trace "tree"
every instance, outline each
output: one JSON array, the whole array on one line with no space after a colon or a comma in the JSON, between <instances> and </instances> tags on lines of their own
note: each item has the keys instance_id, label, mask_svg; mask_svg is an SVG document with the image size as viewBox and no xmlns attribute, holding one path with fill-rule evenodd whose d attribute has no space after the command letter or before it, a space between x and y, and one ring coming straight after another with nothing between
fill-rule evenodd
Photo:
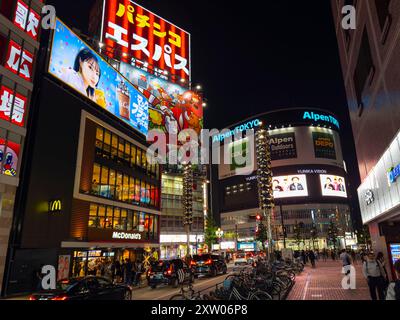
<instances>
[{"instance_id":1,"label":"tree","mask_svg":"<svg viewBox=\"0 0 400 320\"><path fill-rule=\"evenodd\" d=\"M314 250L315 250L315 240L317 239L318 235L318 231L316 226L313 222L312 228L310 230L310 237L312 241L312 245Z\"/></svg>"},{"instance_id":2,"label":"tree","mask_svg":"<svg viewBox=\"0 0 400 320\"><path fill-rule=\"evenodd\" d=\"M207 226L205 230L205 242L211 251L211 249L213 244L216 244L218 239L216 232L217 232L218 228L216 225L215 220L209 215L208 214L207 221Z\"/></svg>"},{"instance_id":3,"label":"tree","mask_svg":"<svg viewBox=\"0 0 400 320\"><path fill-rule=\"evenodd\" d=\"M256 235L256 240L262 243L263 251L265 251L265 243L268 239L268 234L266 226L262 223L264 222L260 222L258 226L258 229ZM269 244L270 247L273 244Z\"/></svg>"},{"instance_id":4,"label":"tree","mask_svg":"<svg viewBox=\"0 0 400 320\"><path fill-rule=\"evenodd\" d=\"M331 219L328 231L328 240L332 242L334 247L335 252L336 250L336 246L338 239L338 229L334 221L332 220Z\"/></svg>"},{"instance_id":5,"label":"tree","mask_svg":"<svg viewBox=\"0 0 400 320\"><path fill-rule=\"evenodd\" d=\"M295 241L297 245L299 250L300 250L300 244L303 240L302 233L302 229L303 223L298 223L297 220L294 226L294 229Z\"/></svg>"}]
</instances>

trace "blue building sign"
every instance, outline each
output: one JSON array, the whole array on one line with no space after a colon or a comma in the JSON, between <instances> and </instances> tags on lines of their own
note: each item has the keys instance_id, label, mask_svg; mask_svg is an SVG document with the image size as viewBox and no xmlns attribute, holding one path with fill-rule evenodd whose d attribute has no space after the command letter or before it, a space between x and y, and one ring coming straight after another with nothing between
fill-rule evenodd
<instances>
[{"instance_id":1,"label":"blue building sign","mask_svg":"<svg viewBox=\"0 0 400 320\"><path fill-rule=\"evenodd\" d=\"M390 185L396 182L397 179L400 175L400 165L399 165L395 167L390 169L388 173L389 185Z\"/></svg>"},{"instance_id":2,"label":"blue building sign","mask_svg":"<svg viewBox=\"0 0 400 320\"><path fill-rule=\"evenodd\" d=\"M312 120L318 123L319 122L326 122L336 126L338 128L340 128L339 121L335 118L333 116L329 115L318 114L313 112L305 112L303 116L303 120Z\"/></svg>"}]
</instances>

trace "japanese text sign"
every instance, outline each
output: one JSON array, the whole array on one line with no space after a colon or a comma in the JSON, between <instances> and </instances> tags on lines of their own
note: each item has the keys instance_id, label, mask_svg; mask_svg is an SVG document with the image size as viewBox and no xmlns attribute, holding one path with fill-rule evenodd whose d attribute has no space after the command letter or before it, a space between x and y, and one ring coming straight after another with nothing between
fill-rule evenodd
<instances>
[{"instance_id":1,"label":"japanese text sign","mask_svg":"<svg viewBox=\"0 0 400 320\"><path fill-rule=\"evenodd\" d=\"M131 58L137 59L145 62L152 66L155 72L161 70L169 73L172 79L178 79L190 80L190 35L186 32L133 2L128 0L104 0L104 16L102 28L102 40L105 44L105 51L107 55L118 60L130 63Z\"/></svg>"}]
</instances>

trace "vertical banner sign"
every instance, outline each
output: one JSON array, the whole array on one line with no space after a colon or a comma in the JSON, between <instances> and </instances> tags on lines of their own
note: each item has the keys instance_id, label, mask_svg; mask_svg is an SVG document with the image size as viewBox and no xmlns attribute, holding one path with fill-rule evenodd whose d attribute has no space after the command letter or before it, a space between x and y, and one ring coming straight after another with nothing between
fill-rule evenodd
<instances>
[{"instance_id":1,"label":"vertical banner sign","mask_svg":"<svg viewBox=\"0 0 400 320\"><path fill-rule=\"evenodd\" d=\"M296 144L295 133L283 133L285 134L271 135L269 142L271 149L271 161L288 159L297 158L297 153Z\"/></svg>"},{"instance_id":2,"label":"vertical banner sign","mask_svg":"<svg viewBox=\"0 0 400 320\"><path fill-rule=\"evenodd\" d=\"M320 132L313 132L313 140L314 144L315 156L316 158L320 158L336 160L336 151L335 147L334 138L332 134Z\"/></svg>"},{"instance_id":3,"label":"vertical banner sign","mask_svg":"<svg viewBox=\"0 0 400 320\"><path fill-rule=\"evenodd\" d=\"M148 64L148 68L155 73L161 73L168 74L173 81L184 79L187 86L190 79L190 34L142 7L134 2L127 0L104 0L104 15L102 23L102 42L106 45L102 48L107 56L123 62L131 63L132 59Z\"/></svg>"},{"instance_id":4,"label":"vertical banner sign","mask_svg":"<svg viewBox=\"0 0 400 320\"><path fill-rule=\"evenodd\" d=\"M71 257L70 255L60 255L58 261L58 270L57 281L59 281L64 280L69 278L70 263Z\"/></svg>"}]
</instances>

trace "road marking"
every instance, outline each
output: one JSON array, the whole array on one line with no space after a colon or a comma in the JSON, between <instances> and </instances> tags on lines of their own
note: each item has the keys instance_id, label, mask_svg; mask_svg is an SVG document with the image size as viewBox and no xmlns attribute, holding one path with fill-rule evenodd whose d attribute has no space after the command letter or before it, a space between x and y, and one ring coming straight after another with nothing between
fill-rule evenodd
<instances>
[{"instance_id":1,"label":"road marking","mask_svg":"<svg viewBox=\"0 0 400 320\"><path fill-rule=\"evenodd\" d=\"M193 288L195 289L200 286L202 286L207 283L212 282L221 277L223 276L221 276L216 278L210 278L212 279L203 282L203 281L199 283L194 285ZM158 298L152 299L153 300L160 300L167 297L175 295L180 293L180 290L175 292L166 294L161 296L156 297ZM219 282L215 283L218 284L218 283ZM227 276L229 275L224 275Z\"/></svg>"},{"instance_id":2,"label":"road marking","mask_svg":"<svg viewBox=\"0 0 400 320\"><path fill-rule=\"evenodd\" d=\"M304 290L303 299L301 300L306 300L306 297L310 281L311 277L311 273L308 273L307 278L306 284Z\"/></svg>"}]
</instances>

